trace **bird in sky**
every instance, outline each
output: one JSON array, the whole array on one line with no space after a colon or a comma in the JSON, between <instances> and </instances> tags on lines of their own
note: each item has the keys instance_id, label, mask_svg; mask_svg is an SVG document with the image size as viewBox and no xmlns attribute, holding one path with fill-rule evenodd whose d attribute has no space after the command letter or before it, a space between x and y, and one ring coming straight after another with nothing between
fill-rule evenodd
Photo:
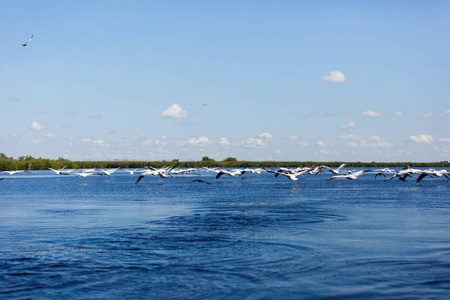
<instances>
[{"instance_id":1,"label":"bird in sky","mask_svg":"<svg viewBox=\"0 0 450 300\"><path fill-rule=\"evenodd\" d=\"M28 43L33 39L34 35L32 35L28 41L24 43L16 43L19 44L25 47L25 45L26 47Z\"/></svg>"}]
</instances>

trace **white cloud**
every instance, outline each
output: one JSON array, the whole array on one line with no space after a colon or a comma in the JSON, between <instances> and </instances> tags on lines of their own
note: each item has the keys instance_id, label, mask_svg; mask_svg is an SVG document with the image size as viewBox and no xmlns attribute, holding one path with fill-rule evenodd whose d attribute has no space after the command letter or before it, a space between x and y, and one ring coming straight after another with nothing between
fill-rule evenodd
<instances>
[{"instance_id":1,"label":"white cloud","mask_svg":"<svg viewBox=\"0 0 450 300\"><path fill-rule=\"evenodd\" d=\"M291 136L287 138L292 141L298 140L298 137L295 135L291 135Z\"/></svg>"},{"instance_id":2,"label":"white cloud","mask_svg":"<svg viewBox=\"0 0 450 300\"><path fill-rule=\"evenodd\" d=\"M368 138L367 139L363 137L358 135L354 135L350 134L351 135L347 135L341 136L342 139L350 141L346 144L352 148L361 147L373 148L382 147L391 147L394 146L390 143L383 141L383 139L379 136L374 135Z\"/></svg>"},{"instance_id":3,"label":"white cloud","mask_svg":"<svg viewBox=\"0 0 450 300\"><path fill-rule=\"evenodd\" d=\"M56 135L52 133L48 133L43 135L46 137L51 138L57 137L56 136Z\"/></svg>"},{"instance_id":4,"label":"white cloud","mask_svg":"<svg viewBox=\"0 0 450 300\"><path fill-rule=\"evenodd\" d=\"M220 142L219 140L220 145L227 146L231 145L230 144L230 143L227 139L223 137L224 138L220 138Z\"/></svg>"},{"instance_id":5,"label":"white cloud","mask_svg":"<svg viewBox=\"0 0 450 300\"><path fill-rule=\"evenodd\" d=\"M272 135L270 133L266 132L259 134L258 136L261 138L271 139L272 137Z\"/></svg>"},{"instance_id":6,"label":"white cloud","mask_svg":"<svg viewBox=\"0 0 450 300\"><path fill-rule=\"evenodd\" d=\"M321 147L324 147L329 146L327 144L321 141L318 141L316 144Z\"/></svg>"},{"instance_id":7,"label":"white cloud","mask_svg":"<svg viewBox=\"0 0 450 300\"><path fill-rule=\"evenodd\" d=\"M450 115L450 109L442 113L432 112L427 113L422 117L426 118L430 118L436 116L445 117L449 115Z\"/></svg>"},{"instance_id":8,"label":"white cloud","mask_svg":"<svg viewBox=\"0 0 450 300\"><path fill-rule=\"evenodd\" d=\"M244 143L244 146L249 147L255 148L259 147L263 147L267 145L268 141L267 140L259 139L251 137L247 139L246 139Z\"/></svg>"},{"instance_id":9,"label":"white cloud","mask_svg":"<svg viewBox=\"0 0 450 300\"><path fill-rule=\"evenodd\" d=\"M439 138L439 141L444 142L450 142L450 138Z\"/></svg>"},{"instance_id":10,"label":"white cloud","mask_svg":"<svg viewBox=\"0 0 450 300\"><path fill-rule=\"evenodd\" d=\"M97 146L107 147L111 147L112 145L108 143L105 142L105 141L98 139L100 140L94 140L92 141L92 145Z\"/></svg>"},{"instance_id":11,"label":"white cloud","mask_svg":"<svg viewBox=\"0 0 450 300\"><path fill-rule=\"evenodd\" d=\"M83 138L82 137L81 142L86 143L93 146L111 147L112 147L112 145L104 141L99 139L97 140L92 140L89 138Z\"/></svg>"},{"instance_id":12,"label":"white cloud","mask_svg":"<svg viewBox=\"0 0 450 300\"><path fill-rule=\"evenodd\" d=\"M342 83L348 81L349 79L343 72L336 70L335 71L331 71L327 73L329 74L323 76L322 78L324 81L338 83Z\"/></svg>"},{"instance_id":13,"label":"white cloud","mask_svg":"<svg viewBox=\"0 0 450 300\"><path fill-rule=\"evenodd\" d=\"M308 143L305 141L300 141L296 144L298 144L302 146L308 146Z\"/></svg>"},{"instance_id":14,"label":"white cloud","mask_svg":"<svg viewBox=\"0 0 450 300\"><path fill-rule=\"evenodd\" d=\"M379 112L372 111L368 110L370 111L365 111L363 112L363 116L372 117L379 117L383 114Z\"/></svg>"},{"instance_id":15,"label":"white cloud","mask_svg":"<svg viewBox=\"0 0 450 300\"><path fill-rule=\"evenodd\" d=\"M403 116L404 114L404 112L402 111L398 111L394 114L397 116Z\"/></svg>"},{"instance_id":16,"label":"white cloud","mask_svg":"<svg viewBox=\"0 0 450 300\"><path fill-rule=\"evenodd\" d=\"M157 140L156 142L155 140L155 144L158 148L160 147L164 147L168 145L168 142L164 141L161 141Z\"/></svg>"},{"instance_id":17,"label":"white cloud","mask_svg":"<svg viewBox=\"0 0 450 300\"><path fill-rule=\"evenodd\" d=\"M180 145L184 145L199 146L199 147L214 143L213 142L213 141L208 138L204 136L202 136L198 138L191 138L186 141L180 141L175 144Z\"/></svg>"},{"instance_id":18,"label":"white cloud","mask_svg":"<svg viewBox=\"0 0 450 300\"><path fill-rule=\"evenodd\" d=\"M174 104L162 112L161 113L159 116L161 117L170 118L186 118L187 116L187 112L181 108L178 104Z\"/></svg>"},{"instance_id":19,"label":"white cloud","mask_svg":"<svg viewBox=\"0 0 450 300\"><path fill-rule=\"evenodd\" d=\"M142 145L147 146L151 145L152 141L150 140L146 140L142 142Z\"/></svg>"},{"instance_id":20,"label":"white cloud","mask_svg":"<svg viewBox=\"0 0 450 300\"><path fill-rule=\"evenodd\" d=\"M347 130L351 128L355 127L355 123L352 121L346 124L341 127L341 130Z\"/></svg>"},{"instance_id":21,"label":"white cloud","mask_svg":"<svg viewBox=\"0 0 450 300\"><path fill-rule=\"evenodd\" d=\"M46 128L41 124L36 121L34 121L30 124L29 128L33 130L40 131Z\"/></svg>"},{"instance_id":22,"label":"white cloud","mask_svg":"<svg viewBox=\"0 0 450 300\"><path fill-rule=\"evenodd\" d=\"M433 142L433 137L430 135L420 135L418 136L412 135L407 139L409 140L416 143L429 143Z\"/></svg>"},{"instance_id":23,"label":"white cloud","mask_svg":"<svg viewBox=\"0 0 450 300\"><path fill-rule=\"evenodd\" d=\"M43 142L40 140L32 140L33 143L37 144Z\"/></svg>"}]
</instances>

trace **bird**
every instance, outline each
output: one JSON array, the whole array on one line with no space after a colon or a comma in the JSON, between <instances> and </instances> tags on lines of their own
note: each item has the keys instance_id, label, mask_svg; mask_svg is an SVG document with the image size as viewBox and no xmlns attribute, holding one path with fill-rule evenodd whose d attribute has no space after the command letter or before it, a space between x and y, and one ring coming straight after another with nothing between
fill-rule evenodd
<instances>
[{"instance_id":1,"label":"bird","mask_svg":"<svg viewBox=\"0 0 450 300\"><path fill-rule=\"evenodd\" d=\"M0 178L0 180L3 180L5 178Z\"/></svg>"},{"instance_id":2,"label":"bird","mask_svg":"<svg viewBox=\"0 0 450 300\"><path fill-rule=\"evenodd\" d=\"M330 169L329 170L330 172L337 175L338 174L339 174L342 168L346 166L346 164L342 164L336 169L332 169L329 167L324 166L324 168Z\"/></svg>"},{"instance_id":3,"label":"bird","mask_svg":"<svg viewBox=\"0 0 450 300\"><path fill-rule=\"evenodd\" d=\"M137 169L131 170L125 169L125 171L129 172L130 175L133 175L135 171L139 170Z\"/></svg>"},{"instance_id":4,"label":"bird","mask_svg":"<svg viewBox=\"0 0 450 300\"><path fill-rule=\"evenodd\" d=\"M403 178L399 180L405 181L406 177L408 176L411 177L411 174L417 174L422 172L422 170L417 169L413 169L408 166L406 169L399 171L386 181L388 181L392 180L396 178ZM405 174L406 176L404 176Z\"/></svg>"},{"instance_id":5,"label":"bird","mask_svg":"<svg viewBox=\"0 0 450 300\"><path fill-rule=\"evenodd\" d=\"M374 178L378 177L377 176L381 175L385 177L387 176L383 173L388 173L395 172L395 171L389 168L385 168L383 169L379 169L372 171L374 172L378 172L376 173Z\"/></svg>"},{"instance_id":6,"label":"bird","mask_svg":"<svg viewBox=\"0 0 450 300\"><path fill-rule=\"evenodd\" d=\"M77 173L73 173L73 175L80 176L84 178L85 178L90 175L93 175L93 173L89 172L84 172L82 169L82 171Z\"/></svg>"},{"instance_id":7,"label":"bird","mask_svg":"<svg viewBox=\"0 0 450 300\"><path fill-rule=\"evenodd\" d=\"M194 179L196 180L188 181L188 183L194 182L198 182L201 183L212 184L210 183L200 179Z\"/></svg>"},{"instance_id":8,"label":"bird","mask_svg":"<svg viewBox=\"0 0 450 300\"><path fill-rule=\"evenodd\" d=\"M441 177L443 176L447 178L448 179L450 179L446 174L449 173L445 170L442 170L438 171L434 169L427 169L422 172L416 180L418 182L420 182L424 177L428 176L433 177L431 176Z\"/></svg>"},{"instance_id":9,"label":"bird","mask_svg":"<svg viewBox=\"0 0 450 300\"><path fill-rule=\"evenodd\" d=\"M24 43L16 43L22 45L23 47L27 46L28 43L33 39L34 35L32 35L28 41Z\"/></svg>"},{"instance_id":10,"label":"bird","mask_svg":"<svg viewBox=\"0 0 450 300\"><path fill-rule=\"evenodd\" d=\"M340 178L345 178L351 180L356 180L358 176L362 175L363 174L372 171L370 170L362 170L346 175L339 175L333 176L325 180L328 181Z\"/></svg>"},{"instance_id":11,"label":"bird","mask_svg":"<svg viewBox=\"0 0 450 300\"><path fill-rule=\"evenodd\" d=\"M18 174L16 173L25 172L22 170L17 170L13 171L4 171L1 173L7 173L12 176L13 175Z\"/></svg>"},{"instance_id":12,"label":"bird","mask_svg":"<svg viewBox=\"0 0 450 300\"><path fill-rule=\"evenodd\" d=\"M226 174L233 177L237 175L241 176L242 179L244 179L243 174L247 172L245 170L241 170L235 169L230 171L226 170L221 170L217 173L216 178L217 179L218 179L224 174Z\"/></svg>"},{"instance_id":13,"label":"bird","mask_svg":"<svg viewBox=\"0 0 450 300\"><path fill-rule=\"evenodd\" d=\"M54 169L49 167L47 168L55 172L56 174L61 175L62 170L66 168L68 166L66 166L60 169Z\"/></svg>"}]
</instances>

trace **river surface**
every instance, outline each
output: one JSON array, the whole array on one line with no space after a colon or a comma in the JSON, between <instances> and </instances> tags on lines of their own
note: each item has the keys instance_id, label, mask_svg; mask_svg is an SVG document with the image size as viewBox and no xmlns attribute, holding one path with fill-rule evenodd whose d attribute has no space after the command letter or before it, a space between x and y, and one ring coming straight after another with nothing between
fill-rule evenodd
<instances>
[{"instance_id":1,"label":"river surface","mask_svg":"<svg viewBox=\"0 0 450 300\"><path fill-rule=\"evenodd\" d=\"M61 176L48 171L39 171L11 176L2 174L0 184L0 299L206 299L315 299L319 298L416 299L432 298L445 299L450 297L450 181L445 178L426 178L418 183L414 179L385 181L383 177L365 173L355 181L343 179L324 181L331 175L304 176L295 183L282 176L245 174L244 178L223 176L217 181L212 173L178 175L171 178L145 177L136 185L137 176L119 171L110 176ZM211 183L190 182L198 177Z\"/></svg>"}]
</instances>

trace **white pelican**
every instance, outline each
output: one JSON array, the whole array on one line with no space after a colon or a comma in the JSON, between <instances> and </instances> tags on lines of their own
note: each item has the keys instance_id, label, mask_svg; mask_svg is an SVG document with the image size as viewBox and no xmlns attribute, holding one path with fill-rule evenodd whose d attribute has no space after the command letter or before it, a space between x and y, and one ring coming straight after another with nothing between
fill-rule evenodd
<instances>
[{"instance_id":1,"label":"white pelican","mask_svg":"<svg viewBox=\"0 0 450 300\"><path fill-rule=\"evenodd\" d=\"M360 170L362 171L358 171L351 174L345 175L338 175L331 177L325 180L328 181L340 178L345 178L351 180L356 180L358 176L362 175L363 174L372 171L370 170Z\"/></svg>"},{"instance_id":2,"label":"white pelican","mask_svg":"<svg viewBox=\"0 0 450 300\"><path fill-rule=\"evenodd\" d=\"M422 170L418 169L413 169L408 166L406 169L399 171L386 181L389 181L393 179L398 178L404 182L407 176L412 177L411 174L417 174L422 172Z\"/></svg>"},{"instance_id":3,"label":"white pelican","mask_svg":"<svg viewBox=\"0 0 450 300\"><path fill-rule=\"evenodd\" d=\"M330 169L329 170L330 172L337 175L338 174L340 174L341 169L347 165L345 164L341 164L337 169L333 169L329 167L324 166L324 168Z\"/></svg>"},{"instance_id":4,"label":"white pelican","mask_svg":"<svg viewBox=\"0 0 450 300\"><path fill-rule=\"evenodd\" d=\"M4 171L1 173L7 173L12 176L13 175L18 174L16 173L25 172L22 170L17 170L13 171Z\"/></svg>"},{"instance_id":5,"label":"white pelican","mask_svg":"<svg viewBox=\"0 0 450 300\"><path fill-rule=\"evenodd\" d=\"M428 169L423 171L422 172L419 176L416 181L419 182L424 178L424 177L429 176L433 177L431 176L441 177L443 176L447 178L448 179L450 179L446 174L448 174L448 171L446 170L442 170L438 171L434 169Z\"/></svg>"},{"instance_id":6,"label":"white pelican","mask_svg":"<svg viewBox=\"0 0 450 300\"><path fill-rule=\"evenodd\" d=\"M139 170L137 169L131 170L125 169L125 171L129 172L130 175L133 175L135 171Z\"/></svg>"},{"instance_id":7,"label":"white pelican","mask_svg":"<svg viewBox=\"0 0 450 300\"><path fill-rule=\"evenodd\" d=\"M54 169L49 167L47 168L53 171L58 175L61 175L62 170L66 168L68 166L66 166L60 169Z\"/></svg>"}]
</instances>

